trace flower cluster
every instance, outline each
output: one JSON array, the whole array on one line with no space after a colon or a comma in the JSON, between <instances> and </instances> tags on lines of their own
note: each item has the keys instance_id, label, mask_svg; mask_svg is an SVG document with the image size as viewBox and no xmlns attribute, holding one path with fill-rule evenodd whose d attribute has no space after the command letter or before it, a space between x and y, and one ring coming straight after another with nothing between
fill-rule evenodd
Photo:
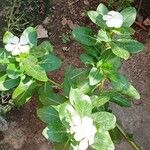
<instances>
[{"instance_id":1,"label":"flower cluster","mask_svg":"<svg viewBox=\"0 0 150 150\"><path fill-rule=\"evenodd\" d=\"M11 52L13 56L20 55L22 53L28 53L30 49L29 42L28 38L26 36L22 35L20 38L20 39L16 36L11 37L8 41L9 42L5 45L5 49L10 52Z\"/></svg>"},{"instance_id":2,"label":"flower cluster","mask_svg":"<svg viewBox=\"0 0 150 150\"><path fill-rule=\"evenodd\" d=\"M78 142L80 142L78 143L80 144L75 147L79 150L85 150L90 146L88 145L92 145L94 142L94 138L97 131L96 127L93 124L93 120L89 117L88 116L80 117L75 111L73 107L71 107L67 110L71 113L72 119L71 118L72 122L70 123L70 127L69 132L74 135L74 139Z\"/></svg>"}]
</instances>

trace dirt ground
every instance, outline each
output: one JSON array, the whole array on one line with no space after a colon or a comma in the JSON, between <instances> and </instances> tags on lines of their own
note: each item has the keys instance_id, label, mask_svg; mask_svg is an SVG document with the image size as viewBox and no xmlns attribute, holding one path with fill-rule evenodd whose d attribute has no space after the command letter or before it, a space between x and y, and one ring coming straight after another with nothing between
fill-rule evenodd
<instances>
[{"instance_id":1,"label":"dirt ground","mask_svg":"<svg viewBox=\"0 0 150 150\"><path fill-rule=\"evenodd\" d=\"M117 106L113 105L111 106L116 115L120 118L121 125L129 132L134 134L137 142L141 147L142 150L150 150L150 97L150 62L149 64L150 56L150 40L147 33L149 31L144 31L140 28L136 26L136 38L145 43L145 49L142 53L134 55L131 59L126 62L124 62L121 71L125 73L141 93L141 99L139 103L135 102L132 108L121 108ZM87 10L95 9L100 2L100 0L54 0L51 8L52 14L45 16L45 19L42 24L48 32L49 39L55 46L55 51L56 55L60 56L63 62L62 68L54 74L49 75L55 80L61 82L63 78L64 73L64 69L68 64L72 64L77 67L81 67L84 65L79 61L79 56L83 51L80 46L73 41L72 40L66 43L67 44L62 43L62 38L59 37L64 33L69 33L74 27L79 26L86 25L95 28L85 14ZM30 103L29 103L23 108L19 110L14 110L9 113L6 118L8 122L9 126L8 130L0 133L0 150L52 150L52 144L44 139L44 138L41 134L44 124L41 123L36 116L36 101L37 101L34 97ZM116 150L132 150L132 148L126 143L123 140L122 143L116 146ZM106 0L103 0L104 3Z\"/></svg>"}]
</instances>

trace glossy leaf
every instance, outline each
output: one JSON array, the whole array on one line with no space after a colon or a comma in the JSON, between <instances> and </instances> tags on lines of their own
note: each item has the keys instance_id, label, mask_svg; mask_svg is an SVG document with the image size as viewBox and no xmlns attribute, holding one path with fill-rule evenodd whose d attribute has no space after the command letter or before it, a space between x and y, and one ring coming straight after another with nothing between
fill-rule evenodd
<instances>
[{"instance_id":1,"label":"glossy leaf","mask_svg":"<svg viewBox=\"0 0 150 150\"><path fill-rule=\"evenodd\" d=\"M55 123L57 124L50 125L44 129L42 133L43 135L46 139L51 141L52 142L56 142L60 143L64 142L68 140L68 135L66 130L61 123Z\"/></svg>"},{"instance_id":2,"label":"glossy leaf","mask_svg":"<svg viewBox=\"0 0 150 150\"><path fill-rule=\"evenodd\" d=\"M29 27L25 29L22 35L26 36L28 38L30 46L33 47L33 46L37 46L37 34L36 29L32 27Z\"/></svg>"},{"instance_id":3,"label":"glossy leaf","mask_svg":"<svg viewBox=\"0 0 150 150\"><path fill-rule=\"evenodd\" d=\"M37 112L38 117L44 122L50 125L51 124L60 123L59 115L57 111L56 112L56 108L55 110L52 106L45 106L43 107L38 109Z\"/></svg>"},{"instance_id":4,"label":"glossy leaf","mask_svg":"<svg viewBox=\"0 0 150 150\"><path fill-rule=\"evenodd\" d=\"M127 8L126 8L123 10L121 12L122 15L124 20L122 26L125 27L129 27L135 22L136 16L136 9L133 7L129 7Z\"/></svg>"},{"instance_id":5,"label":"glossy leaf","mask_svg":"<svg viewBox=\"0 0 150 150\"><path fill-rule=\"evenodd\" d=\"M72 33L73 37L80 43L86 45L91 46L95 45L96 41L96 37L95 39L93 31L89 28L85 27L84 27L78 27L74 29Z\"/></svg>"},{"instance_id":6,"label":"glossy leaf","mask_svg":"<svg viewBox=\"0 0 150 150\"><path fill-rule=\"evenodd\" d=\"M70 90L69 99L71 103L75 108L75 109L78 113L79 114L81 115L79 116L83 116L90 115L92 110L92 103L90 97L87 95L82 94L82 92L78 89L72 89Z\"/></svg>"},{"instance_id":7,"label":"glossy leaf","mask_svg":"<svg viewBox=\"0 0 150 150\"><path fill-rule=\"evenodd\" d=\"M0 77L0 91L6 91L11 89L15 87L19 84L20 80L20 78L14 79L7 78L9 77L6 75L2 75L4 76Z\"/></svg>"},{"instance_id":8,"label":"glossy leaf","mask_svg":"<svg viewBox=\"0 0 150 150\"><path fill-rule=\"evenodd\" d=\"M89 79L90 85L95 85L101 82L103 78L103 74L100 70L95 67L93 67L90 72L89 75Z\"/></svg>"},{"instance_id":9,"label":"glossy leaf","mask_svg":"<svg viewBox=\"0 0 150 150\"><path fill-rule=\"evenodd\" d=\"M85 64L87 64L94 65L95 61L94 63L94 58L86 54L82 54L80 57L81 61Z\"/></svg>"},{"instance_id":10,"label":"glossy leaf","mask_svg":"<svg viewBox=\"0 0 150 150\"><path fill-rule=\"evenodd\" d=\"M94 142L95 141L93 145L92 144L92 148L94 148L96 150L115 150L115 148L110 136L108 132L107 131L105 132L101 132L96 134L95 138Z\"/></svg>"},{"instance_id":11,"label":"glossy leaf","mask_svg":"<svg viewBox=\"0 0 150 150\"><path fill-rule=\"evenodd\" d=\"M110 45L113 53L117 56L126 60L128 59L130 55L129 52L121 47L120 47L116 44L112 42L111 41Z\"/></svg>"},{"instance_id":12,"label":"glossy leaf","mask_svg":"<svg viewBox=\"0 0 150 150\"><path fill-rule=\"evenodd\" d=\"M118 46L131 53L136 53L142 51L144 49L144 45L141 43L135 40L125 39L120 39L116 41L114 41Z\"/></svg>"},{"instance_id":13,"label":"glossy leaf","mask_svg":"<svg viewBox=\"0 0 150 150\"><path fill-rule=\"evenodd\" d=\"M131 100L127 99L125 96L121 95L120 91L119 93L115 92L112 92L107 94L110 96L110 101L115 103L122 107L131 107Z\"/></svg>"},{"instance_id":14,"label":"glossy leaf","mask_svg":"<svg viewBox=\"0 0 150 150\"><path fill-rule=\"evenodd\" d=\"M24 69L26 74L32 77L37 80L46 82L48 79L45 71L41 66L37 64L38 60L34 57L32 56L31 56L27 57L28 58L22 60L23 66L22 66Z\"/></svg>"},{"instance_id":15,"label":"glossy leaf","mask_svg":"<svg viewBox=\"0 0 150 150\"><path fill-rule=\"evenodd\" d=\"M91 97L93 109L95 107L99 107L105 104L105 103L109 102L109 100L110 98L106 96L100 96L102 95L96 96L98 95L95 95L91 96Z\"/></svg>"},{"instance_id":16,"label":"glossy leaf","mask_svg":"<svg viewBox=\"0 0 150 150\"><path fill-rule=\"evenodd\" d=\"M39 92L39 99L43 105L47 106L48 105L59 105L66 101L66 98L63 96L54 92L51 84L47 82L42 86L40 87Z\"/></svg>"},{"instance_id":17,"label":"glossy leaf","mask_svg":"<svg viewBox=\"0 0 150 150\"><path fill-rule=\"evenodd\" d=\"M7 74L9 78L14 79L18 78L21 74L22 73L19 67L20 66L15 65L17 64L12 63L10 64L8 64L6 71Z\"/></svg>"},{"instance_id":18,"label":"glossy leaf","mask_svg":"<svg viewBox=\"0 0 150 150\"><path fill-rule=\"evenodd\" d=\"M99 112L91 114L91 116L94 122L97 124L99 132L107 131L112 129L115 128L116 124L116 118L112 113L104 112Z\"/></svg>"},{"instance_id":19,"label":"glossy leaf","mask_svg":"<svg viewBox=\"0 0 150 150\"><path fill-rule=\"evenodd\" d=\"M12 95L12 97L14 101L15 105L19 107L23 105L28 101L30 100L30 99L33 95L37 87L37 83L36 85L35 81L28 79L23 80L25 81L21 81L17 88L15 89Z\"/></svg>"},{"instance_id":20,"label":"glossy leaf","mask_svg":"<svg viewBox=\"0 0 150 150\"><path fill-rule=\"evenodd\" d=\"M88 11L88 13L87 13L92 22L99 26L99 27L104 28L106 27L106 24L102 17L103 17L99 12L95 11Z\"/></svg>"},{"instance_id":21,"label":"glossy leaf","mask_svg":"<svg viewBox=\"0 0 150 150\"><path fill-rule=\"evenodd\" d=\"M102 15L106 15L109 11L108 9L104 4L100 3L98 6L96 11Z\"/></svg>"},{"instance_id":22,"label":"glossy leaf","mask_svg":"<svg viewBox=\"0 0 150 150\"><path fill-rule=\"evenodd\" d=\"M106 31L101 29L102 30L99 30L97 37L97 41L101 43L102 42L109 42L111 40L107 34L107 32Z\"/></svg>"},{"instance_id":23,"label":"glossy leaf","mask_svg":"<svg viewBox=\"0 0 150 150\"><path fill-rule=\"evenodd\" d=\"M7 33L6 31L3 37L3 43L5 44L9 43L10 39L14 36L11 32L7 31Z\"/></svg>"},{"instance_id":24,"label":"glossy leaf","mask_svg":"<svg viewBox=\"0 0 150 150\"><path fill-rule=\"evenodd\" d=\"M127 89L122 91L122 94L124 94L133 99L137 99L136 100L140 99L140 95L136 89L130 84L128 88Z\"/></svg>"},{"instance_id":25,"label":"glossy leaf","mask_svg":"<svg viewBox=\"0 0 150 150\"><path fill-rule=\"evenodd\" d=\"M61 66L61 60L57 57L51 54L43 56L40 60L41 60L39 63L42 68L45 68L43 69L47 72L54 71L60 68Z\"/></svg>"},{"instance_id":26,"label":"glossy leaf","mask_svg":"<svg viewBox=\"0 0 150 150\"><path fill-rule=\"evenodd\" d=\"M87 76L88 78L89 71L85 69L78 69L71 66L66 70L64 81L63 87L65 95L68 96L70 91L71 87L74 88L78 88L84 93L88 93L92 88L89 84L88 80Z\"/></svg>"}]
</instances>

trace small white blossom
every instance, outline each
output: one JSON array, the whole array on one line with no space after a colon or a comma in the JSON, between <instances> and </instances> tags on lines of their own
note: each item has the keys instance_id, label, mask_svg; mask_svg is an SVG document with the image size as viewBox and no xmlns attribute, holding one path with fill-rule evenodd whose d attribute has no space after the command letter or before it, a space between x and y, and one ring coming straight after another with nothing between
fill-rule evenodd
<instances>
[{"instance_id":1,"label":"small white blossom","mask_svg":"<svg viewBox=\"0 0 150 150\"><path fill-rule=\"evenodd\" d=\"M20 39L16 36L12 36L14 37L10 38L9 42L5 45L5 49L10 52L11 52L13 56L20 55L18 54L24 53L28 53L30 49L29 42L27 37L22 35L20 38Z\"/></svg>"},{"instance_id":2,"label":"small white blossom","mask_svg":"<svg viewBox=\"0 0 150 150\"><path fill-rule=\"evenodd\" d=\"M74 134L74 138L78 143L79 141L78 149L81 150L86 150L89 146L90 144L91 146L94 142L94 138L97 131L96 128L93 124L93 120L90 118L86 116L85 115L82 119L79 115L74 115L76 116L72 116L72 123L69 125L71 126L70 129L70 133L73 134Z\"/></svg>"},{"instance_id":3,"label":"small white blossom","mask_svg":"<svg viewBox=\"0 0 150 150\"><path fill-rule=\"evenodd\" d=\"M123 22L123 16L118 12L114 11L110 11L109 13L108 11L108 14L103 16L103 20L107 21L106 22L106 25L109 27L120 28L122 26Z\"/></svg>"}]
</instances>

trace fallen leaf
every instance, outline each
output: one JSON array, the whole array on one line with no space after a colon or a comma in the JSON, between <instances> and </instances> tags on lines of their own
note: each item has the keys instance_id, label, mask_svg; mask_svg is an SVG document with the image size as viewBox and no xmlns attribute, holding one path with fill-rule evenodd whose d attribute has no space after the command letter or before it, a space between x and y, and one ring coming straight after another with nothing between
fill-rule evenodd
<instances>
[{"instance_id":1,"label":"fallen leaf","mask_svg":"<svg viewBox=\"0 0 150 150\"><path fill-rule=\"evenodd\" d=\"M144 20L143 24L146 26L150 26L150 18L149 20L148 18Z\"/></svg>"},{"instance_id":2,"label":"fallen leaf","mask_svg":"<svg viewBox=\"0 0 150 150\"><path fill-rule=\"evenodd\" d=\"M39 38L48 38L48 32L42 25L38 25L37 28L38 39Z\"/></svg>"}]
</instances>

